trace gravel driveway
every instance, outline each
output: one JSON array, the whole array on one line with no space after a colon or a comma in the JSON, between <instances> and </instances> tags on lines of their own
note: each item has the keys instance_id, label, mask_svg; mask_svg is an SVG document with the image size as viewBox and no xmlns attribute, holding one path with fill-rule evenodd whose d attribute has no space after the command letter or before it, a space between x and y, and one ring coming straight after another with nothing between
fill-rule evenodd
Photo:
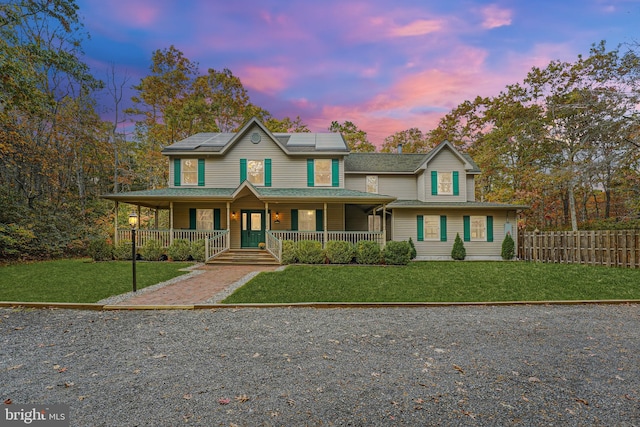
<instances>
[{"instance_id":1,"label":"gravel driveway","mask_svg":"<svg viewBox=\"0 0 640 427\"><path fill-rule=\"evenodd\" d=\"M65 403L70 405L72 426L315 426L339 425L362 426L425 425L565 425L640 426L640 305L579 305L575 306L531 306L340 309L283 308L176 311L100 311L0 309L0 398L18 403L42 404Z\"/></svg>"}]
</instances>

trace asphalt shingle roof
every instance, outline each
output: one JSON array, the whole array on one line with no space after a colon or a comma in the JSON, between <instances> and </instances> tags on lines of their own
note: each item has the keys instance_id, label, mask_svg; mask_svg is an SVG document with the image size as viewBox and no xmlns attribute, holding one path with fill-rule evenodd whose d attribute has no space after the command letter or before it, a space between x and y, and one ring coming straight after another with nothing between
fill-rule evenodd
<instances>
[{"instance_id":1,"label":"asphalt shingle roof","mask_svg":"<svg viewBox=\"0 0 640 427\"><path fill-rule=\"evenodd\" d=\"M386 153L352 153L345 157L344 163L345 172L356 172L403 173L413 173L421 165L427 156L424 154L408 154Z\"/></svg>"}]
</instances>

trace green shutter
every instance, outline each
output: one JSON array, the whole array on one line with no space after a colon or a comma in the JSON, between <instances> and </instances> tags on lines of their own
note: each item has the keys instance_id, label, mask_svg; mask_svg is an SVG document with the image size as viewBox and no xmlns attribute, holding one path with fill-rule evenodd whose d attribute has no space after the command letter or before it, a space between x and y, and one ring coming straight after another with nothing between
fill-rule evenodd
<instances>
[{"instance_id":1,"label":"green shutter","mask_svg":"<svg viewBox=\"0 0 640 427\"><path fill-rule=\"evenodd\" d=\"M307 159L307 186L310 187L314 187L314 159Z\"/></svg>"},{"instance_id":2,"label":"green shutter","mask_svg":"<svg viewBox=\"0 0 640 427\"><path fill-rule=\"evenodd\" d=\"M196 229L197 218L196 213L196 209L194 208L190 208L189 211L189 228L193 230Z\"/></svg>"},{"instance_id":3,"label":"green shutter","mask_svg":"<svg viewBox=\"0 0 640 427\"><path fill-rule=\"evenodd\" d=\"M494 241L493 234L493 216L487 216L486 220L487 232L486 230L487 236L487 242L492 242Z\"/></svg>"},{"instance_id":4,"label":"green shutter","mask_svg":"<svg viewBox=\"0 0 640 427\"><path fill-rule=\"evenodd\" d=\"M452 175L453 185L453 194L454 196L458 196L459 194L459 172L457 171L453 171Z\"/></svg>"},{"instance_id":5,"label":"green shutter","mask_svg":"<svg viewBox=\"0 0 640 427\"><path fill-rule=\"evenodd\" d=\"M205 184L205 160L203 159L198 159L198 186L204 186Z\"/></svg>"},{"instance_id":6,"label":"green shutter","mask_svg":"<svg viewBox=\"0 0 640 427\"><path fill-rule=\"evenodd\" d=\"M298 229L298 210L296 209L292 209L291 212L291 230L293 231L297 231Z\"/></svg>"},{"instance_id":7,"label":"green shutter","mask_svg":"<svg viewBox=\"0 0 640 427\"><path fill-rule=\"evenodd\" d=\"M432 195L436 195L438 194L437 179L437 171L431 171L431 193Z\"/></svg>"},{"instance_id":8,"label":"green shutter","mask_svg":"<svg viewBox=\"0 0 640 427\"><path fill-rule=\"evenodd\" d=\"M316 231L323 231L324 229L323 216L323 210L321 209L317 209L316 212Z\"/></svg>"},{"instance_id":9,"label":"green shutter","mask_svg":"<svg viewBox=\"0 0 640 427\"><path fill-rule=\"evenodd\" d=\"M181 159L174 159L174 186L180 186L181 184Z\"/></svg>"},{"instance_id":10,"label":"green shutter","mask_svg":"<svg viewBox=\"0 0 640 427\"><path fill-rule=\"evenodd\" d=\"M271 159L265 159L264 162L265 171L265 175L264 180L265 178L265 187L271 187L272 185L272 163Z\"/></svg>"},{"instance_id":11,"label":"green shutter","mask_svg":"<svg viewBox=\"0 0 640 427\"><path fill-rule=\"evenodd\" d=\"M464 241L470 241L471 229L470 231L471 226L470 221L470 216L463 216L464 234Z\"/></svg>"},{"instance_id":12,"label":"green shutter","mask_svg":"<svg viewBox=\"0 0 640 427\"><path fill-rule=\"evenodd\" d=\"M418 215L417 218L417 241L423 241L424 239L424 219L423 215Z\"/></svg>"},{"instance_id":13,"label":"green shutter","mask_svg":"<svg viewBox=\"0 0 640 427\"><path fill-rule=\"evenodd\" d=\"M214 219L214 230L220 230L221 228L221 210L219 209L214 209L213 215Z\"/></svg>"},{"instance_id":14,"label":"green shutter","mask_svg":"<svg viewBox=\"0 0 640 427\"><path fill-rule=\"evenodd\" d=\"M447 217L443 215L441 216L440 217L440 241L445 242L447 241Z\"/></svg>"},{"instance_id":15,"label":"green shutter","mask_svg":"<svg viewBox=\"0 0 640 427\"><path fill-rule=\"evenodd\" d=\"M243 183L247 178L247 159L240 159L240 183Z\"/></svg>"},{"instance_id":16,"label":"green shutter","mask_svg":"<svg viewBox=\"0 0 640 427\"><path fill-rule=\"evenodd\" d=\"M332 159L332 186L334 187L338 187L339 185L339 163L338 159Z\"/></svg>"}]
</instances>

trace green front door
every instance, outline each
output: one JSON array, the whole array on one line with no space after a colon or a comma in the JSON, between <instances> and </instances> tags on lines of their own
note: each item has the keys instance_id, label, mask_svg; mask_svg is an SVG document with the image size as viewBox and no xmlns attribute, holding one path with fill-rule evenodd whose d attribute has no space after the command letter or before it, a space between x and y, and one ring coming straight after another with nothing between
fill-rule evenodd
<instances>
[{"instance_id":1,"label":"green front door","mask_svg":"<svg viewBox=\"0 0 640 427\"><path fill-rule=\"evenodd\" d=\"M241 210L241 248L251 248L258 247L259 243L265 242L265 212L256 210Z\"/></svg>"}]
</instances>

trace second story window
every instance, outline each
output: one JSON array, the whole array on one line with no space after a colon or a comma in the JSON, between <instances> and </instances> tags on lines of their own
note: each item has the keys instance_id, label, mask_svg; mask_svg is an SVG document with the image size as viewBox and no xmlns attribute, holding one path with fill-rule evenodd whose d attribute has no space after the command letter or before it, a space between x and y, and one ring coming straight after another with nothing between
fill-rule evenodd
<instances>
[{"instance_id":1,"label":"second story window","mask_svg":"<svg viewBox=\"0 0 640 427\"><path fill-rule=\"evenodd\" d=\"M315 159L315 172L314 181L316 186L331 186L332 182L332 166L331 159Z\"/></svg>"},{"instance_id":2,"label":"second story window","mask_svg":"<svg viewBox=\"0 0 640 427\"><path fill-rule=\"evenodd\" d=\"M205 186L205 159L185 159L175 158L173 161L173 182L176 187L184 185L189 186Z\"/></svg>"},{"instance_id":3,"label":"second story window","mask_svg":"<svg viewBox=\"0 0 640 427\"><path fill-rule=\"evenodd\" d=\"M254 185L264 185L264 164L263 160L247 160L247 178L250 183Z\"/></svg>"},{"instance_id":4,"label":"second story window","mask_svg":"<svg viewBox=\"0 0 640 427\"><path fill-rule=\"evenodd\" d=\"M366 192L369 193L378 193L378 176L366 176Z\"/></svg>"},{"instance_id":5,"label":"second story window","mask_svg":"<svg viewBox=\"0 0 640 427\"><path fill-rule=\"evenodd\" d=\"M449 195L453 194L453 189L452 172L438 172L437 178L438 194Z\"/></svg>"},{"instance_id":6,"label":"second story window","mask_svg":"<svg viewBox=\"0 0 640 427\"><path fill-rule=\"evenodd\" d=\"M182 174L181 181L183 185L198 185L198 165L196 159L182 159Z\"/></svg>"},{"instance_id":7,"label":"second story window","mask_svg":"<svg viewBox=\"0 0 640 427\"><path fill-rule=\"evenodd\" d=\"M447 172L431 171L431 193L433 196L440 195L449 195L458 196L460 191L459 184L459 171Z\"/></svg>"}]
</instances>

